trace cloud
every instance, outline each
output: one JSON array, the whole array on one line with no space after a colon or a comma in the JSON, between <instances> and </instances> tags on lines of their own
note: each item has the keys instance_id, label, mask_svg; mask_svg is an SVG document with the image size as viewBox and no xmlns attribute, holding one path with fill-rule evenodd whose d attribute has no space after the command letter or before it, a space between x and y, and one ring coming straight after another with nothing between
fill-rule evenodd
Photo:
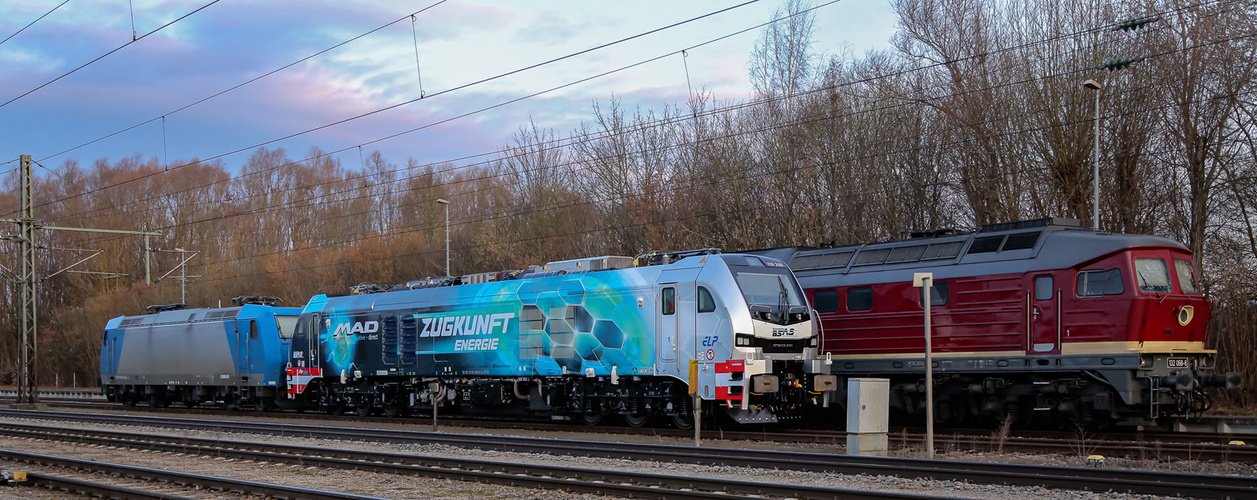
<instances>
[{"instance_id":1,"label":"cloud","mask_svg":"<svg viewBox=\"0 0 1257 500\"><path fill-rule=\"evenodd\" d=\"M0 135L0 162L22 153L48 155L166 114L164 137L160 120L65 155L89 163L93 158L131 155L210 158L418 97L416 37L425 90L428 96L722 8L728 3L643 1L634 4L568 1L543 4L465 0L445 2L417 16L413 25L407 15L437 1L401 5L389 0L348 2L280 1L218 3L0 110L0 120L24 124ZM747 95L746 62L755 32L692 50L685 62L677 55L451 122L365 146L365 155L378 148L390 162L438 162L497 150L510 143L512 134L531 120L563 137L593 117L591 106L617 98L625 109L684 106L687 98L686 63L694 91L711 90L718 99L741 99ZM434 97L271 145L303 153L314 145L328 151L350 147L342 161L356 166L357 145L686 48L766 20L777 5L755 5L521 73ZM1 102L131 40L131 15L124 2L71 2L0 48L0 96ZM200 6L181 2L134 0L136 30L143 34ZM396 24L282 72L179 113L174 110L398 19ZM0 33L15 31L52 7L7 1L0 5ZM863 30L865 24L825 16L817 21L825 37L840 29ZM223 159L232 168L247 159L248 151Z\"/></svg>"}]
</instances>

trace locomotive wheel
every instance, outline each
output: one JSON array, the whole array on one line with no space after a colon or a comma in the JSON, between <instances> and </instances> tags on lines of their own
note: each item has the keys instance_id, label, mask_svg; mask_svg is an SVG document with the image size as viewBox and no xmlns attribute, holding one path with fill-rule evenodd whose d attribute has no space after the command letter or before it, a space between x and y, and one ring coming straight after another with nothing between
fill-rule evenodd
<instances>
[{"instance_id":1,"label":"locomotive wheel","mask_svg":"<svg viewBox=\"0 0 1257 500\"><path fill-rule=\"evenodd\" d=\"M335 416L343 415L345 408L343 404L333 404L327 408L328 415Z\"/></svg>"},{"instance_id":2,"label":"locomotive wheel","mask_svg":"<svg viewBox=\"0 0 1257 500\"><path fill-rule=\"evenodd\" d=\"M602 421L603 415L599 413L594 413L591 412L587 413L582 413L582 420L586 425L591 426L596 426Z\"/></svg>"},{"instance_id":3,"label":"locomotive wheel","mask_svg":"<svg viewBox=\"0 0 1257 500\"><path fill-rule=\"evenodd\" d=\"M184 401L183 403L186 408L190 409L195 408L198 404L198 402L189 400L190 401Z\"/></svg>"},{"instance_id":4,"label":"locomotive wheel","mask_svg":"<svg viewBox=\"0 0 1257 500\"><path fill-rule=\"evenodd\" d=\"M624 419L627 425L634 428L640 428L644 426L648 421L648 417L644 415L632 414L625 414Z\"/></svg>"},{"instance_id":5,"label":"locomotive wheel","mask_svg":"<svg viewBox=\"0 0 1257 500\"><path fill-rule=\"evenodd\" d=\"M355 408L354 411L357 416L362 417L366 417L370 415L372 410L371 406L367 405L363 405Z\"/></svg>"},{"instance_id":6,"label":"locomotive wheel","mask_svg":"<svg viewBox=\"0 0 1257 500\"><path fill-rule=\"evenodd\" d=\"M684 412L671 416L671 424L678 429L685 430L689 430L693 429L694 423L692 415L685 414Z\"/></svg>"},{"instance_id":7,"label":"locomotive wheel","mask_svg":"<svg viewBox=\"0 0 1257 500\"><path fill-rule=\"evenodd\" d=\"M132 407L136 406L138 398L133 394L126 394L121 399L122 404L126 407Z\"/></svg>"}]
</instances>

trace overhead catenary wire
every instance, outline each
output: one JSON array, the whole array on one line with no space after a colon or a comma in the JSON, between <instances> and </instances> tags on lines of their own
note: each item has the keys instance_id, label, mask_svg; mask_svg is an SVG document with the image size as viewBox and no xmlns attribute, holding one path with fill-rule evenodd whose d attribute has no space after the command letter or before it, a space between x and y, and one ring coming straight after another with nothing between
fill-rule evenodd
<instances>
[{"instance_id":1,"label":"overhead catenary wire","mask_svg":"<svg viewBox=\"0 0 1257 500\"><path fill-rule=\"evenodd\" d=\"M272 70L187 104L158 116L129 126L106 135L41 158L44 161L57 157L149 124L168 116L176 114L281 72L287 69L339 48L391 26L407 18L402 17L324 49ZM444 3L449 0L440 0L406 16L409 17L422 13Z\"/></svg>"},{"instance_id":2,"label":"overhead catenary wire","mask_svg":"<svg viewBox=\"0 0 1257 500\"><path fill-rule=\"evenodd\" d=\"M511 240L464 244L458 247L459 250L469 250L505 244L510 245L531 242L550 240L583 235L589 236L632 228L640 228L653 224L681 222L691 220L700 220L721 215L717 210L699 213L680 215L669 218L620 223L591 229L575 230L554 234L519 237ZM346 266L409 257L417 257L439 255L446 251L442 248L436 247L427 250L394 254L379 258L365 258L354 260L337 259L332 262L289 267L268 271L214 277L206 281L223 281L268 276L281 273L307 271L332 267ZM252 258L311 251L315 251L332 245L314 245L305 247L254 255L247 258ZM429 233L439 229L440 225L432 225L399 232L390 236L417 233ZM469 220L460 220L450 223L456 226L462 226L492 221L491 217ZM751 212L762 213L777 207L761 205L740 207L740 209ZM587 201L582 201L563 206L550 206L545 210L557 210L593 204ZM843 194L844 199L853 199L874 194L871 190ZM230 258L203 264L207 266L220 265L246 260L244 258ZM381 237L377 236L341 243L347 245ZM677 186L673 191L692 186ZM475 272L499 271L500 270L478 270ZM767 174L762 174L751 177L761 177Z\"/></svg>"},{"instance_id":3,"label":"overhead catenary wire","mask_svg":"<svg viewBox=\"0 0 1257 500\"><path fill-rule=\"evenodd\" d=\"M1060 75L1048 75L1048 77L1042 77L1045 78L1053 78L1060 77ZM1012 82L1008 85L1023 83L1027 83L1025 82ZM271 206L267 209L278 209L278 207ZM792 126L792 124L784 124L784 126ZM868 112L870 111L861 111L861 113ZM471 181L469 180L465 180L462 182ZM243 214L235 214L238 215L245 215ZM1187 49L1193 49L1191 48L1184 48ZM885 108L878 108L880 109L886 109ZM484 178L483 176L478 178ZM792 123L795 124L800 124L798 123ZM333 182L338 182L336 181L330 181ZM827 118L832 118L831 116Z\"/></svg>"},{"instance_id":4,"label":"overhead catenary wire","mask_svg":"<svg viewBox=\"0 0 1257 500\"><path fill-rule=\"evenodd\" d=\"M769 23L780 21L785 17L781 18L683 49L652 58L599 75L522 97L418 127L393 135L338 150L322 153L322 155L333 155L353 149L428 128L457 119L549 92L595 78L674 55L685 50L691 50L724 38L762 27ZM793 95L783 95L772 99L790 99L815 93L832 91L836 88L871 82L880 79L901 76L908 73L927 70L931 68L969 59L984 58L992 54L1015 50L1045 42L1040 40L979 54L975 54L956 61L945 61L924 66L912 68L885 75L879 75L845 83L835 86L823 86ZM1031 81L1043 80L1063 75L1053 74L1033 79L1010 81L997 86L970 89L964 92L949 94L932 98L923 98L919 101L937 100L946 97L958 97L977 92L1018 85ZM305 161L313 160L312 157L244 174L242 177L259 174ZM745 102L722 109L711 110L708 114L720 113L758 104L755 102ZM1103 25L1074 33L1069 36L1078 36L1099 31L1107 31L1111 25ZM482 153L482 154L445 161L456 161L479 156L487 156L496 153ZM1080 68L1073 73L1087 72L1090 68ZM1068 35L1063 35L1045 41L1059 40ZM554 141L575 141L574 137ZM465 168L467 164L450 168ZM490 159L478 164L494 160ZM196 189L202 186L188 189Z\"/></svg>"},{"instance_id":5,"label":"overhead catenary wire","mask_svg":"<svg viewBox=\"0 0 1257 500\"><path fill-rule=\"evenodd\" d=\"M395 138L515 103L630 69L676 55L685 50L691 50L718 42L765 26L792 16L784 16L696 44L680 50L673 51L601 73L512 99L416 127L369 141L335 150L322 153L318 156L334 155ZM315 159L313 156L304 159L290 162L264 169L243 174L239 178L266 173L276 169ZM213 161L232 154L243 152L243 148L233 152L200 159L199 163ZM435 163L441 163L491 155L497 152L487 152ZM151 174L126 181L98 188L97 191L139 180L155 174ZM44 203L39 206L62 202L75 197L91 194L86 192ZM812 10L834 4L841 0L833 0L827 3L813 7ZM743 103L733 107L744 107L755 103ZM574 138L567 138L560 141L570 141ZM207 186L203 185L188 189L194 189ZM152 200L136 200L132 203Z\"/></svg>"},{"instance_id":6,"label":"overhead catenary wire","mask_svg":"<svg viewBox=\"0 0 1257 500\"><path fill-rule=\"evenodd\" d=\"M509 72L496 75L452 88L443 90L427 96L428 99L440 94L446 94L485 83L512 75L543 67L548 64L559 62L559 60L570 59L579 55L590 53L611 46L652 34L686 24L718 14L727 13L727 11L739 8L746 5L752 4L760 0L748 0L741 4L735 5L728 8L717 10L712 13L705 14L664 26L620 39L596 46L574 53L570 53L561 57L550 59L545 62L532 64L527 67L511 70ZM422 129L429 128L437 124L446 123L454 120L471 116L474 114L501 107L546 93L553 92L556 90L569 87L592 79L604 77L609 74L636 67L639 65L649 63L676 53L674 52L642 62L608 72L600 74L573 82L549 89L542 92L527 95L521 98L513 99L510 101L479 109L475 112L465 113L455 117L445 119L439 122L427 124L421 127L412 128L407 131L398 133L371 141L340 149L331 153L338 153L345 152L357 147L368 146L371 144L402 136L405 134L420 131ZM327 128L337 126L340 124L345 123L377 114L420 101L421 100L416 98L409 101L392 104L386 107L374 109L370 112L362 113L357 116L342 119L338 121L330 123L325 123L317 127L306 129L304 131L291 134L288 136L272 139L264 142L254 144L217 155L203 158L194 162L187 163L171 168L171 170L207 162L218 160L225 157L236 155L239 153L266 146L292 138L302 136L309 133L320 131ZM89 193L104 190L108 188L124 185L127 183L137 181L161 172L153 172L151 175L134 178L130 180L114 183L110 185L98 187L90 192L84 192L74 196L83 196ZM44 202L38 206L53 204L67 200L69 198L59 198L59 200ZM743 33L748 30L758 28L765 24L761 24L745 30L739 31L737 34ZM726 35L721 38L708 41L708 43L713 43L717 40L721 40L734 35ZM837 4L839 0L831 0L827 5ZM150 123L159 118L154 118L145 123Z\"/></svg>"},{"instance_id":7,"label":"overhead catenary wire","mask_svg":"<svg viewBox=\"0 0 1257 500\"><path fill-rule=\"evenodd\" d=\"M623 38L579 51L482 79L437 92L425 97L429 98L462 90L527 71L626 42L730 11L754 3L760 0L750 0L738 4ZM418 102L420 98L416 98L397 103L353 116L284 136L205 158L199 160L195 163L202 163L244 152L353 121ZM371 144L423 129L428 125L380 139L349 147L336 151L343 152L357 147ZM481 112L541 94L534 95L482 109L476 112ZM132 179L116 184L104 186L97 189L105 189L134 181L139 179ZM593 77L552 89L552 91L596 78ZM174 166L171 170L179 169L192 163ZM841 0L832 0L825 5L836 3ZM471 113L454 118L455 120L475 113ZM154 118L144 123L150 123L160 118ZM59 202L64 200L55 200L43 204ZM144 124L138 124L126 130L129 130ZM175 111L186 109L190 105ZM57 156L63 153L57 153L51 157ZM603 73L600 77L611 73ZM124 132L120 131L110 136ZM198 102L203 102L211 97Z\"/></svg>"},{"instance_id":8,"label":"overhead catenary wire","mask_svg":"<svg viewBox=\"0 0 1257 500\"><path fill-rule=\"evenodd\" d=\"M0 103L0 109L54 83L123 49L139 41L195 14L219 2L221 0L211 0L210 2L182 16L138 37L91 60L81 65L11 99L3 103Z\"/></svg>"},{"instance_id":9,"label":"overhead catenary wire","mask_svg":"<svg viewBox=\"0 0 1257 500\"><path fill-rule=\"evenodd\" d=\"M440 228L434 225L400 230L385 234L376 234L361 238L314 245L209 262L205 265L222 264L254 258L332 247L343 247L373 239L393 238L407 234L429 232ZM599 203L620 201L627 202L628 198L621 199L605 198L584 199L562 204L545 205L522 211L504 211L485 215L477 218L460 220L454 225L464 225L488 222L499 218L518 217L542 212L560 210L583 206L595 206ZM782 170L751 173L732 179L711 179L697 184L710 186L733 180L748 180L795 171L810 167L798 165ZM710 142L748 133L754 133L801 125L805 122L793 122L784 124L777 124L759 129L706 139L701 142ZM910 148L891 151L878 151L847 159L847 163L907 152ZM997 134L1001 137L1008 137L1032 131L1041 131L1057 126L1044 126L1031 129L1020 129ZM1174 107L1173 103L1150 108L1124 111L1120 116L1148 113L1154 110ZM663 191L668 192L693 188L695 184L676 185ZM846 198L868 195L875 191L868 190L844 194ZM328 219L319 219L314 222L324 222L334 219L366 214L361 212L353 214L344 214ZM574 232L567 235L602 233L605 227L585 232ZM1091 120L1081 117L1078 121L1058 125L1063 126L1074 126ZM694 144L680 142L672 147L678 149L684 149ZM949 145L956 145L976 140L975 138L965 138ZM221 220L226 217L218 217L203 221ZM1172 146L1160 152L1173 151ZM1038 167L1039 171L1047 171L1045 167ZM264 207L269 210L277 207ZM1257 93L1256 89L1248 94ZM1153 151L1148 154L1154 154L1159 151ZM766 209L762 207L753 210Z\"/></svg>"},{"instance_id":10,"label":"overhead catenary wire","mask_svg":"<svg viewBox=\"0 0 1257 500\"><path fill-rule=\"evenodd\" d=\"M1 45L13 38L49 15L70 1L68 0L63 0L62 2L26 25L11 35L0 41L0 45Z\"/></svg>"}]
</instances>

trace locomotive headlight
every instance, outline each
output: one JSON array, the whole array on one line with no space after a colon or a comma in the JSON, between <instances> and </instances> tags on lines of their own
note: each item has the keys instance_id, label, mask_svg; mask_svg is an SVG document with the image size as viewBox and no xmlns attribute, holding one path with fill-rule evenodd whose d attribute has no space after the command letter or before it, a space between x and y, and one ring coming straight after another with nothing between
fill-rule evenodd
<instances>
[{"instance_id":1,"label":"locomotive headlight","mask_svg":"<svg viewBox=\"0 0 1257 500\"><path fill-rule=\"evenodd\" d=\"M752 341L753 337L749 335L741 334L737 334L735 341L736 346L741 347L749 347L752 345Z\"/></svg>"},{"instance_id":2,"label":"locomotive headlight","mask_svg":"<svg viewBox=\"0 0 1257 500\"><path fill-rule=\"evenodd\" d=\"M811 347L817 347L819 338L819 337L815 335L810 338L809 345Z\"/></svg>"},{"instance_id":3,"label":"locomotive headlight","mask_svg":"<svg viewBox=\"0 0 1257 500\"><path fill-rule=\"evenodd\" d=\"M1178 309L1176 313L1176 318L1180 326L1187 326L1191 322L1194 317L1194 306L1186 305Z\"/></svg>"}]
</instances>

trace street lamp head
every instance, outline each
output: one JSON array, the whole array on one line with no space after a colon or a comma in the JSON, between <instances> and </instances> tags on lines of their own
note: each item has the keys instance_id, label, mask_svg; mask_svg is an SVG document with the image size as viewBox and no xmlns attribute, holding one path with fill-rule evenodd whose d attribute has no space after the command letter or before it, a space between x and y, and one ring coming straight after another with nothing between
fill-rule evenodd
<instances>
[{"instance_id":1,"label":"street lamp head","mask_svg":"<svg viewBox=\"0 0 1257 500\"><path fill-rule=\"evenodd\" d=\"M1097 80L1089 79L1085 81L1080 84L1085 88L1098 91L1103 89L1103 85L1096 81Z\"/></svg>"},{"instance_id":2,"label":"street lamp head","mask_svg":"<svg viewBox=\"0 0 1257 500\"><path fill-rule=\"evenodd\" d=\"M448 205L451 203L447 200L442 198L436 200L436 203L444 205Z\"/></svg>"}]
</instances>

